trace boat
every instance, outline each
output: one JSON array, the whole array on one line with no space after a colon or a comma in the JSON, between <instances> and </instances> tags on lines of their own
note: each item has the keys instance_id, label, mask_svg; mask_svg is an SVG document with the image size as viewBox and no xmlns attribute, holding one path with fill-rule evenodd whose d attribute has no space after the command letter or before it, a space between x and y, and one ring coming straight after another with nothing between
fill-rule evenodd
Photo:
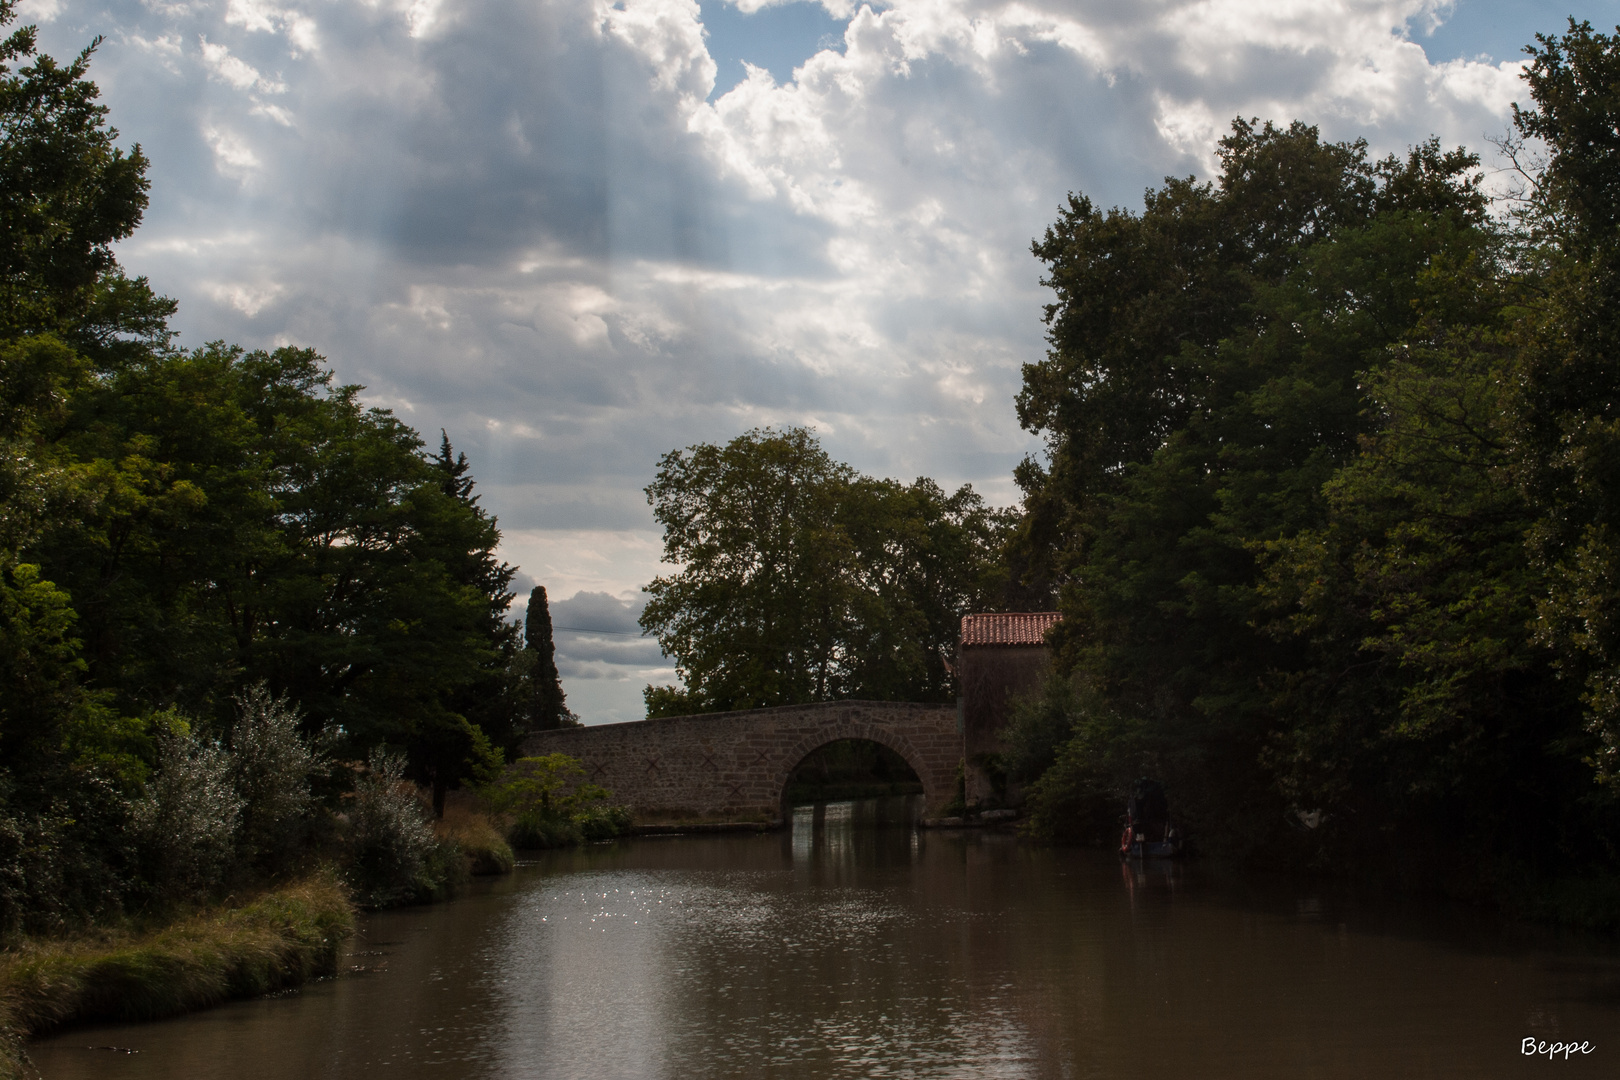
<instances>
[{"instance_id":1,"label":"boat","mask_svg":"<svg viewBox=\"0 0 1620 1080\"><path fill-rule=\"evenodd\" d=\"M1142 778L1135 783L1128 803L1125 824L1120 846L1120 859L1176 858L1184 854L1185 844L1183 836L1170 817L1163 787L1156 780Z\"/></svg>"}]
</instances>

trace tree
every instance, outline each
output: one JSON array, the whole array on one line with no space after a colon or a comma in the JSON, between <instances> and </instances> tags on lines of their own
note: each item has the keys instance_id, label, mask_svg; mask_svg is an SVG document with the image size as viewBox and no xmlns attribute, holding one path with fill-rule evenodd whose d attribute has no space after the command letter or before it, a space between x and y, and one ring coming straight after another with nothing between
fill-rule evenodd
<instances>
[{"instance_id":1,"label":"tree","mask_svg":"<svg viewBox=\"0 0 1620 1080\"><path fill-rule=\"evenodd\" d=\"M1532 187L1522 215L1546 302L1532 306L1521 365L1514 374L1523 391L1516 406L1520 477L1538 513L1531 550L1549 576L1537 613L1538 639L1557 651L1561 670L1583 686L1591 733L1600 741L1592 756L1611 798L1620 790L1620 603L1620 367L1620 238L1620 37L1593 32L1590 23L1571 21L1562 37L1538 35L1525 76L1536 108L1514 110L1519 134L1542 142L1549 154L1544 168L1527 177Z\"/></svg>"},{"instance_id":2,"label":"tree","mask_svg":"<svg viewBox=\"0 0 1620 1080\"><path fill-rule=\"evenodd\" d=\"M1208 835L1235 843L1262 843L1292 804L1311 808L1330 795L1318 782L1288 781L1305 746L1293 737L1323 728L1296 690L1314 672L1341 692L1374 687L1350 676L1365 658L1360 637L1337 655L1306 634L1283 631L1265 581L1267 553L1302 552L1341 508L1332 486L1386 421L1397 383L1383 376L1399 348L1417 349L1439 371L1453 327L1494 325L1505 299L1493 283L1500 240L1487 218L1474 157L1429 140L1403 157L1369 161L1362 143L1323 144L1314 128L1238 122L1220 145L1222 173L1214 184L1169 180L1139 214L1100 214L1078 196L1035 250L1049 265L1059 301L1048 309L1050 356L1027 369L1019 406L1024 424L1048 438L1048 462L1021 468L1029 515L1020 537L1061 579L1060 664L1066 672L1081 670L1135 726L1158 770ZM1416 754L1401 762L1384 758L1388 783L1409 785L1438 771ZM1386 802L1386 816L1336 817L1375 830L1400 815ZM1418 366L1399 381L1401 395L1419 392ZM1456 652L1437 666L1483 662ZM1479 728L1450 731L1459 748ZM1491 579L1494 555L1474 567ZM1467 679L1454 665L1436 679ZM1441 577L1436 588L1453 589L1462 579ZM1508 607L1490 609L1490 619L1511 618Z\"/></svg>"},{"instance_id":3,"label":"tree","mask_svg":"<svg viewBox=\"0 0 1620 1080\"><path fill-rule=\"evenodd\" d=\"M641 626L657 635L665 654L674 657L685 687L648 687L649 715L745 708L848 697L912 700L945 700L953 695L946 666L962 612L981 605L1000 583L994 566L1005 521L966 486L950 497L925 478L910 486L867 478L828 457L808 429L752 430L722 447L706 443L664 455L647 496L665 530L664 559L683 568L650 584Z\"/></svg>"},{"instance_id":4,"label":"tree","mask_svg":"<svg viewBox=\"0 0 1620 1080\"><path fill-rule=\"evenodd\" d=\"M567 707L556 664L552 625L546 590L543 586L536 586L530 593L524 624L525 652L527 656L527 717L530 730L549 730L570 724L574 720Z\"/></svg>"},{"instance_id":5,"label":"tree","mask_svg":"<svg viewBox=\"0 0 1620 1080\"><path fill-rule=\"evenodd\" d=\"M97 102L98 88L85 77L98 37L66 67L35 53L36 27L26 25L0 43L0 187L7 195L0 203L0 336L59 330L77 324L89 308L96 281L117 269L110 245L132 234L147 203L146 161L138 145L127 153L116 146L117 130L106 126L107 108ZM11 23L15 16L15 0L0 0L0 27ZM32 57L34 63L14 70L15 61Z\"/></svg>"}]
</instances>

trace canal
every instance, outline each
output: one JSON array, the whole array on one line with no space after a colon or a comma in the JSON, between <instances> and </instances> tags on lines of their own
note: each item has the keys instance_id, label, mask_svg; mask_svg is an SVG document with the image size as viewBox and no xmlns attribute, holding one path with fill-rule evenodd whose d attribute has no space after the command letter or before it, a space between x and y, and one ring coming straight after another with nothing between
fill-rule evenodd
<instances>
[{"instance_id":1,"label":"canal","mask_svg":"<svg viewBox=\"0 0 1620 1080\"><path fill-rule=\"evenodd\" d=\"M1199 865L1124 867L1110 853L1036 848L1006 835L912 830L903 805L873 801L799 809L790 832L641 839L545 855L451 903L369 916L351 946L345 974L293 992L154 1024L79 1028L32 1044L31 1054L46 1080L377 1078L1035 1077L1162 1078L1344 1078L1620 1075L1620 957L1605 943L1501 927L1467 910L1348 898L1288 880L1232 883ZM1523 1055L1524 1040L1586 1043L1590 1052L1556 1060Z\"/></svg>"}]
</instances>

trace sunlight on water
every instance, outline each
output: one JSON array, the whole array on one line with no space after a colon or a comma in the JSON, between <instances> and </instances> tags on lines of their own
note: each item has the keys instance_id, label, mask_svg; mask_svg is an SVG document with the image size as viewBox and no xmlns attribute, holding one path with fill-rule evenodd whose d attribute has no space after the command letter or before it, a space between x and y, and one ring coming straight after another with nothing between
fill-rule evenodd
<instances>
[{"instance_id":1,"label":"sunlight on water","mask_svg":"<svg viewBox=\"0 0 1620 1080\"><path fill-rule=\"evenodd\" d=\"M1620 964L1606 945L1511 935L1456 909L1357 907L1312 886L1216 887L1199 866L1121 864L1106 853L1035 849L1007 836L917 831L914 802L890 800L799 807L780 834L659 838L550 854L454 903L372 916L350 951L351 973L293 993L156 1024L73 1030L32 1047L47 1080L183 1077L278 1078L869 1077L1329 1078L1613 1075L1610 1058L1620 1054ZM1603 1055L1552 1064L1520 1055L1520 1039L1590 1039Z\"/></svg>"}]
</instances>

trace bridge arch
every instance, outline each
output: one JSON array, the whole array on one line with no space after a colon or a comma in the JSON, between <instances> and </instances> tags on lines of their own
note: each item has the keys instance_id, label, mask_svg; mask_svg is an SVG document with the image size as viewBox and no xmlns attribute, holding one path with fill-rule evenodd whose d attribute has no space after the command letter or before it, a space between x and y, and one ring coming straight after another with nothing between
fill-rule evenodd
<instances>
[{"instance_id":1,"label":"bridge arch","mask_svg":"<svg viewBox=\"0 0 1620 1080\"><path fill-rule=\"evenodd\" d=\"M772 781L779 789L778 803L784 820L792 813L788 798L788 790L795 772L815 751L833 743L846 740L869 741L885 747L898 755L914 772L923 786L925 806L936 806L936 794L943 794L937 805L949 801L952 792L937 793L931 783L925 758L906 736L867 724L848 722L831 724L826 730L803 738L788 751L783 759L786 765Z\"/></svg>"},{"instance_id":2,"label":"bridge arch","mask_svg":"<svg viewBox=\"0 0 1620 1080\"><path fill-rule=\"evenodd\" d=\"M818 747L846 738L871 740L894 751L914 770L924 789L927 815L938 816L954 795L957 770L963 755L962 737L954 705L893 702L840 701L599 725L535 733L524 742L525 755L566 753L582 761L589 779L608 788L643 821L783 821L787 786L794 769Z\"/></svg>"}]
</instances>

